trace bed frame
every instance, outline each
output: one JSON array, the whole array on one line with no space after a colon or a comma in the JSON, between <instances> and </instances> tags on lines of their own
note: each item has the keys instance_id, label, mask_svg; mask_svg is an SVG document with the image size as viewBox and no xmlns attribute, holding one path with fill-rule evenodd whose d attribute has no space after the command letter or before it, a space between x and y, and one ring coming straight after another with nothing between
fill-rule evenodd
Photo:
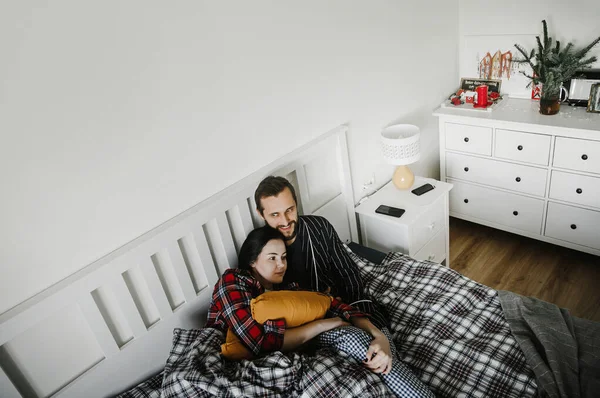
<instances>
[{"instance_id":1,"label":"bed frame","mask_svg":"<svg viewBox=\"0 0 600 398\"><path fill-rule=\"evenodd\" d=\"M335 227L343 241L358 241L346 137L347 126L340 126L245 178L123 246L35 296L0 315L0 397L107 397L122 392L161 370L169 353L173 327L196 328L203 326L214 284L223 270L237 265L237 252L248 232L264 223L255 212L253 193L259 182L267 175L280 175L290 179L298 191L298 206L302 214L324 215Z\"/></svg>"}]
</instances>

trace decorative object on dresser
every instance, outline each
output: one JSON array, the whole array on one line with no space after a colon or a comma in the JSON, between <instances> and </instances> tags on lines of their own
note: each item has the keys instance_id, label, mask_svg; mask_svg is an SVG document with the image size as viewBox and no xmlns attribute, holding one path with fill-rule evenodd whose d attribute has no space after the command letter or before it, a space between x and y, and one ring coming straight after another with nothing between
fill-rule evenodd
<instances>
[{"instance_id":1,"label":"decorative object on dresser","mask_svg":"<svg viewBox=\"0 0 600 398\"><path fill-rule=\"evenodd\" d=\"M586 70L580 70L576 72L574 77L571 80L564 83L564 87L568 90L568 101L569 105L587 107L589 102L592 85L600 82L600 69L588 69Z\"/></svg>"},{"instance_id":2,"label":"decorative object on dresser","mask_svg":"<svg viewBox=\"0 0 600 398\"><path fill-rule=\"evenodd\" d=\"M523 99L509 98L502 108L491 114L478 114L439 107L434 113L439 119L441 180L455 184L450 196L450 215L459 218L600 256L600 114L591 114L578 107L567 107L555 118L539 117L535 101Z\"/></svg>"},{"instance_id":3,"label":"decorative object on dresser","mask_svg":"<svg viewBox=\"0 0 600 398\"><path fill-rule=\"evenodd\" d=\"M451 184L421 177L416 177L415 186L421 186L428 183L434 185L434 189L422 195L418 196L408 191L398 191L390 182L372 195L363 203L354 210L359 217L361 243L366 246L384 252L396 251L404 253L418 260L427 260L441 263L445 260L445 265L449 267L449 224L448 193L452 188ZM391 217L375 213L380 204L400 208L406 210L400 218Z\"/></svg>"},{"instance_id":4,"label":"decorative object on dresser","mask_svg":"<svg viewBox=\"0 0 600 398\"><path fill-rule=\"evenodd\" d=\"M490 93L494 92L500 94L501 90L501 86L502 82L500 80L490 79L465 78L464 78L461 78L460 89L468 91L473 91L479 86L484 85L488 86L488 89Z\"/></svg>"},{"instance_id":5,"label":"decorative object on dresser","mask_svg":"<svg viewBox=\"0 0 600 398\"><path fill-rule=\"evenodd\" d=\"M546 115L551 115L559 113L561 90L567 91L561 85L573 77L578 69L588 68L598 59L594 56L585 58L590 50L600 41L600 37L596 38L587 46L579 50L575 50L571 42L562 48L558 39L553 46L553 39L548 34L546 21L543 19L543 41L537 36L537 49L533 49L528 53L520 44L514 44L518 51L522 54L523 58L513 60L517 63L525 63L530 65L533 71L532 75L527 75L524 71L520 72L530 79L530 85L542 83L539 113Z\"/></svg>"},{"instance_id":6,"label":"decorative object on dresser","mask_svg":"<svg viewBox=\"0 0 600 398\"><path fill-rule=\"evenodd\" d=\"M500 94L501 80L492 80L472 78L461 78L460 87L456 92L451 94L446 101L441 104L441 107L448 107L490 112L503 100Z\"/></svg>"},{"instance_id":7,"label":"decorative object on dresser","mask_svg":"<svg viewBox=\"0 0 600 398\"><path fill-rule=\"evenodd\" d=\"M587 109L588 112L600 113L600 83L596 83L591 86Z\"/></svg>"},{"instance_id":8,"label":"decorative object on dresser","mask_svg":"<svg viewBox=\"0 0 600 398\"><path fill-rule=\"evenodd\" d=\"M486 85L481 85L476 88L477 95L476 93L476 101L473 106L475 107L473 108L486 108L489 106L493 105L493 101L489 101L488 98L488 86Z\"/></svg>"},{"instance_id":9,"label":"decorative object on dresser","mask_svg":"<svg viewBox=\"0 0 600 398\"><path fill-rule=\"evenodd\" d=\"M402 190L411 188L414 182L414 175L407 165L418 161L420 157L420 131L417 126L408 124L398 124L384 128L381 133L381 147L384 158L387 162L398 166L395 171L392 180L394 184L397 188Z\"/></svg>"}]
</instances>

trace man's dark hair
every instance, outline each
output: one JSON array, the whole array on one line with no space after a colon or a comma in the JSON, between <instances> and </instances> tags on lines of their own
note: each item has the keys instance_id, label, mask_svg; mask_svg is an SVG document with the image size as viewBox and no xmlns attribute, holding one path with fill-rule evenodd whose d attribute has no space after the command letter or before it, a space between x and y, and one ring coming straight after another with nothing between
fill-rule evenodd
<instances>
[{"instance_id":1,"label":"man's dark hair","mask_svg":"<svg viewBox=\"0 0 600 398\"><path fill-rule=\"evenodd\" d=\"M266 244L271 240L276 239L284 241L283 235L277 230L266 226L265 226L252 230L249 234L242 245L238 257L238 269L251 270L251 264L255 262Z\"/></svg>"},{"instance_id":2,"label":"man's dark hair","mask_svg":"<svg viewBox=\"0 0 600 398\"><path fill-rule=\"evenodd\" d=\"M258 186L255 192L254 197L257 207L257 208L262 216L264 209L260 199L272 196L276 196L280 194L285 188L289 189L296 204L297 202L295 190L291 183L287 179L283 177L268 176L261 181Z\"/></svg>"}]
</instances>

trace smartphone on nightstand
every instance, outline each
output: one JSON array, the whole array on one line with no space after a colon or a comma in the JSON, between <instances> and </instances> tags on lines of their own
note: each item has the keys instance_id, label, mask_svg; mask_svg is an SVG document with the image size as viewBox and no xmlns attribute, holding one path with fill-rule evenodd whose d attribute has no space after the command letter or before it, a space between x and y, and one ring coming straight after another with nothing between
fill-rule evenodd
<instances>
[{"instance_id":1,"label":"smartphone on nightstand","mask_svg":"<svg viewBox=\"0 0 600 398\"><path fill-rule=\"evenodd\" d=\"M419 196L434 189L435 187L431 184L427 183L417 188L412 190L411 192L416 195Z\"/></svg>"},{"instance_id":2,"label":"smartphone on nightstand","mask_svg":"<svg viewBox=\"0 0 600 398\"><path fill-rule=\"evenodd\" d=\"M406 210L398 208L384 205L380 205L375 211L376 213L391 216L398 218L402 216Z\"/></svg>"}]
</instances>

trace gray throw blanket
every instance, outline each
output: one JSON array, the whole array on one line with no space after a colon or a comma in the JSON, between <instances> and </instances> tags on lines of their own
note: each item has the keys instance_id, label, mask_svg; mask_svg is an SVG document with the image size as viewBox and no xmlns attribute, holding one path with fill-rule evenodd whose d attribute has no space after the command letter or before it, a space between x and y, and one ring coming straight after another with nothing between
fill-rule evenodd
<instances>
[{"instance_id":1,"label":"gray throw blanket","mask_svg":"<svg viewBox=\"0 0 600 398\"><path fill-rule=\"evenodd\" d=\"M600 393L600 323L574 317L569 314L568 310L562 309L551 303L505 291L499 291L500 301L511 330L522 349L529 364L535 373L540 391L550 397L598 397Z\"/></svg>"}]
</instances>

